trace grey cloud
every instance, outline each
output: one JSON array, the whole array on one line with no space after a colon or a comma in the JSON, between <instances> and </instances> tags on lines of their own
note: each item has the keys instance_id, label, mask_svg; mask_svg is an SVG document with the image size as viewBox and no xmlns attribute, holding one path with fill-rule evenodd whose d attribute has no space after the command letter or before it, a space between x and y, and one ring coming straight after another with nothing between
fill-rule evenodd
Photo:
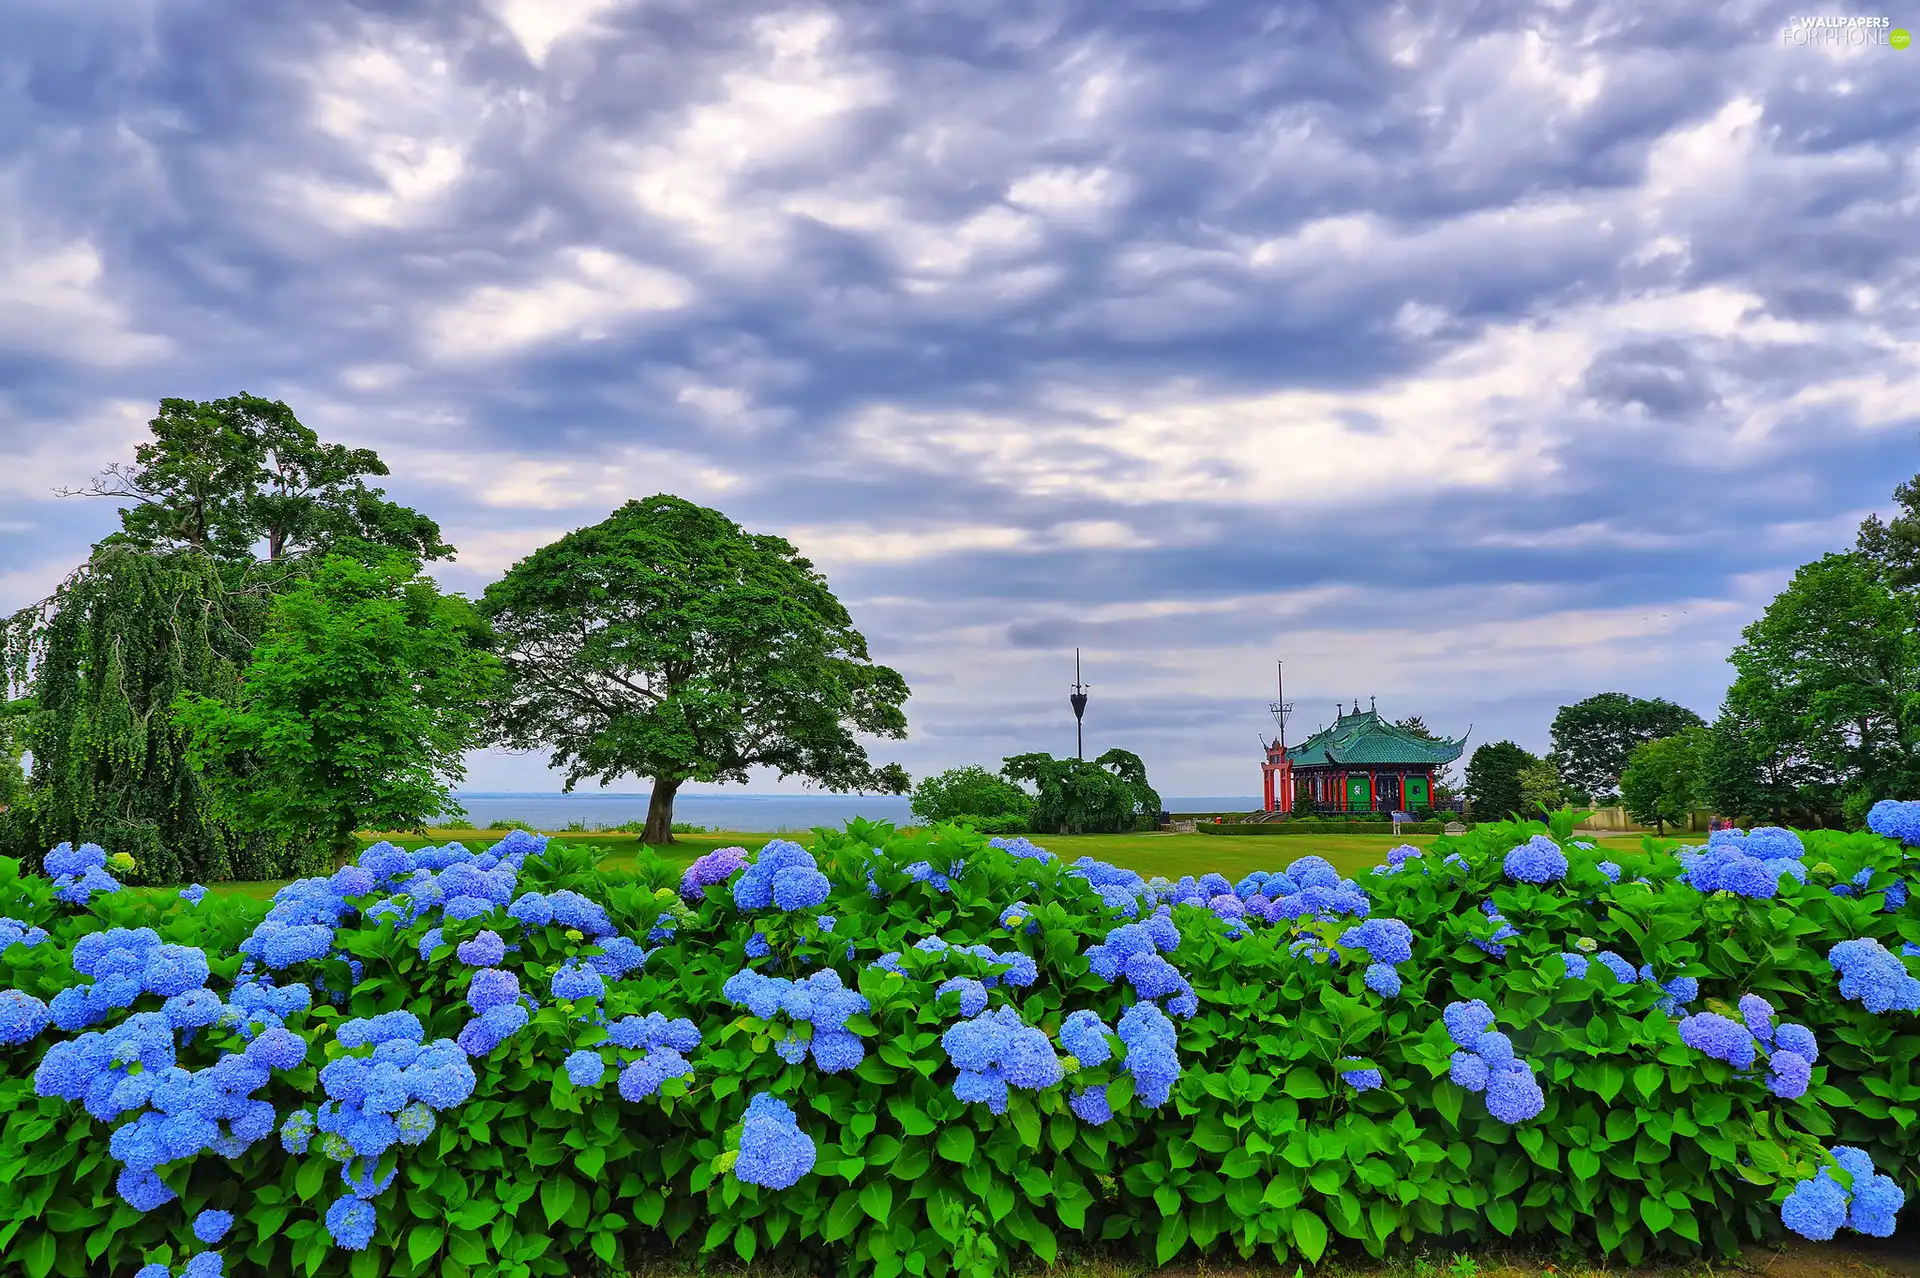
<instances>
[{"instance_id":1,"label":"grey cloud","mask_svg":"<svg viewBox=\"0 0 1920 1278\"><path fill-rule=\"evenodd\" d=\"M897 749L917 770L1061 740L1061 680L1040 667L1078 642L1102 652L1094 716L1188 792L1205 792L1265 723L1263 672L1249 665L1247 695L1159 687L1315 627L1353 641L1420 624L1459 672L1411 685L1390 654L1369 687L1329 656L1300 699L1369 694L1537 746L1554 703L1597 689L1565 673L1490 692L1462 635L1592 607L1730 598L1804 549L1776 531L1885 503L1893 481L1918 469L1911 422L1875 421L1844 400L1814 402L1734 445L1735 412L1839 377L1899 379L1920 299L1909 211L1919 110L1896 59L1832 65L1775 48L1786 8L1443 2L1412 13L1334 3L1106 5L1077 0L836 5L824 64L884 89L835 115L832 84L789 57L793 96L729 133L716 105L775 63L755 24L783 5L621 4L535 62L478 0L454 5L20 6L0 71L0 301L67 304L174 343L165 361L110 364L0 342L0 453L123 401L272 393L356 442L471 462L456 474L396 473L388 487L491 556L665 485L639 466L624 494L601 483L630 447L729 477L710 499L755 529L1014 530L1025 550L928 550L901 562L823 558L883 657L916 669L915 738ZM1558 410L1504 402L1492 381L1475 436L1501 457L1538 449L1493 481L1445 471L1388 480L1358 464L1306 508L1266 492L1245 450L1146 461L1079 402L1160 403L1176 383L1202 401L1311 390L1355 446L1398 440L1389 411L1345 399L1431 381L1514 335L1663 292L1713 288L1748 296L1791 333L1590 329L1593 354ZM685 280L684 306L554 330L552 339L465 362L436 361L422 323L485 290L553 285L578 248L596 248ZM942 419L991 418L1014 445L1087 430L1075 483L1032 489L965 452L906 446L898 459L860 452L852 423L880 407ZM1606 653L1591 681L1634 683L1710 711L1732 622L1719 619ZM23 494L8 516L34 531L0 535L0 581L22 603L111 526L110 513ZM460 177L405 218L328 225L300 183L366 195L437 140L465 148ZM698 119L711 129L682 185L711 179L723 240L640 206L624 168ZM1054 168L1111 173L1105 205L1018 214L1009 188ZM386 47L403 63L397 94L310 78L322 57ZM1684 165L1660 149L1748 98L1763 108L1751 141L1713 143ZM495 498L472 485L561 466L577 496ZM1261 266L1256 249L1345 225L1366 238ZM344 85L374 117L336 136L315 122L324 92ZM1053 531L1068 523L1120 525L1145 547L1076 544ZM61 244L97 252L99 275L34 276ZM1655 191L1710 160L1727 165L1712 184L1671 197ZM767 135L818 108L830 123L773 148ZM1173 459L1190 478L1142 495L1135 483ZM471 591L485 585L478 548L447 579ZM1521 65L1524 32L1539 33L1541 70ZM1318 600L1303 618L1270 600L1288 593Z\"/></svg>"}]
</instances>

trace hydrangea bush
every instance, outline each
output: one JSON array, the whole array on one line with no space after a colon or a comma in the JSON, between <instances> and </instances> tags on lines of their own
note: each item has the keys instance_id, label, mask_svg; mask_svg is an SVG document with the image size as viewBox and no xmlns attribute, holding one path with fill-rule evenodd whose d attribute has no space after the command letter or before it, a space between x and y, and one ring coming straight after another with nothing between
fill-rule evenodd
<instances>
[{"instance_id":1,"label":"hydrangea bush","mask_svg":"<svg viewBox=\"0 0 1920 1278\"><path fill-rule=\"evenodd\" d=\"M1376 1255L1427 1238L1560 1235L1625 1257L1727 1251L1754 1236L1889 1231L1920 1166L1914 959L1920 926L1904 890L1920 808L1881 805L1866 835L1722 832L1697 850L1598 853L1563 824L1483 826L1422 853L1403 846L1356 880L1313 856L1232 882L1214 873L1168 881L955 827L906 833L859 821L804 848L786 840L606 873L590 851L515 832L488 849L375 847L334 876L291 883L263 905L203 891L123 892L98 847L55 849L48 879L0 865L0 1274L565 1274L671 1246L750 1259L771 1253L875 1275L995 1274L1080 1244L1133 1245L1160 1263L1185 1253L1319 1259L1338 1238Z\"/></svg>"}]
</instances>

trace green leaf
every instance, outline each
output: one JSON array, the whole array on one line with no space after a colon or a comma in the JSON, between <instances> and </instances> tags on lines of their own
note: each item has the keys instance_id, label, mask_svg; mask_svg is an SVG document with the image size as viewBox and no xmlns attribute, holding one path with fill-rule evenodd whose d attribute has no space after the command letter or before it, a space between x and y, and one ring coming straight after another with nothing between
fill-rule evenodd
<instances>
[{"instance_id":1,"label":"green leaf","mask_svg":"<svg viewBox=\"0 0 1920 1278\"><path fill-rule=\"evenodd\" d=\"M1484 1213L1489 1223L1503 1235L1511 1235L1518 1224L1518 1208L1510 1198L1497 1198L1487 1203L1484 1209Z\"/></svg>"},{"instance_id":2,"label":"green leaf","mask_svg":"<svg viewBox=\"0 0 1920 1278\"><path fill-rule=\"evenodd\" d=\"M751 1264L757 1251L757 1236L752 1222L742 1222L734 1232L732 1241L736 1252L742 1261Z\"/></svg>"},{"instance_id":3,"label":"green leaf","mask_svg":"<svg viewBox=\"0 0 1920 1278\"><path fill-rule=\"evenodd\" d=\"M1657 1234L1667 1231L1674 1221L1674 1212L1663 1201L1651 1195L1643 1196L1639 1205L1640 1216L1650 1230Z\"/></svg>"},{"instance_id":4,"label":"green leaf","mask_svg":"<svg viewBox=\"0 0 1920 1278\"><path fill-rule=\"evenodd\" d=\"M901 1102L891 1107L892 1114L900 1124L904 1133L910 1136L923 1136L931 1133L935 1128L934 1122L916 1105L910 1102Z\"/></svg>"},{"instance_id":5,"label":"green leaf","mask_svg":"<svg viewBox=\"0 0 1920 1278\"><path fill-rule=\"evenodd\" d=\"M1309 1261L1317 1263L1326 1249L1327 1231L1324 1222L1312 1211L1301 1209L1295 1211L1290 1228L1290 1233L1296 1245Z\"/></svg>"},{"instance_id":6,"label":"green leaf","mask_svg":"<svg viewBox=\"0 0 1920 1278\"><path fill-rule=\"evenodd\" d=\"M427 1261L439 1251L444 1237L443 1229L436 1225L422 1223L414 1226L408 1233L407 1248L409 1259L416 1269L423 1267Z\"/></svg>"},{"instance_id":7,"label":"green leaf","mask_svg":"<svg viewBox=\"0 0 1920 1278\"><path fill-rule=\"evenodd\" d=\"M849 1236L862 1216L860 1194L849 1188L839 1194L828 1212L822 1236L829 1243Z\"/></svg>"},{"instance_id":8,"label":"green leaf","mask_svg":"<svg viewBox=\"0 0 1920 1278\"><path fill-rule=\"evenodd\" d=\"M971 1161L975 1150L975 1138L972 1129L955 1124L943 1131L936 1144L937 1150L942 1157L953 1163L964 1165Z\"/></svg>"},{"instance_id":9,"label":"green leaf","mask_svg":"<svg viewBox=\"0 0 1920 1278\"><path fill-rule=\"evenodd\" d=\"M1164 1266L1179 1253L1187 1240L1189 1232L1187 1221L1183 1215L1176 1214L1163 1219L1156 1237L1156 1247L1157 1265Z\"/></svg>"},{"instance_id":10,"label":"green leaf","mask_svg":"<svg viewBox=\"0 0 1920 1278\"><path fill-rule=\"evenodd\" d=\"M877 1222L885 1223L890 1213L892 1205L892 1189L886 1180L876 1179L868 1184L860 1193L860 1203L867 1215Z\"/></svg>"},{"instance_id":11,"label":"green leaf","mask_svg":"<svg viewBox=\"0 0 1920 1278\"><path fill-rule=\"evenodd\" d=\"M573 1206L575 1195L575 1186L571 1178L564 1175L552 1175L543 1179L539 1193L542 1208L550 1227L566 1216Z\"/></svg>"},{"instance_id":12,"label":"green leaf","mask_svg":"<svg viewBox=\"0 0 1920 1278\"><path fill-rule=\"evenodd\" d=\"M30 1241L20 1254L30 1278L44 1278L51 1272L56 1255L57 1247L54 1235L49 1231L42 1230Z\"/></svg>"},{"instance_id":13,"label":"green leaf","mask_svg":"<svg viewBox=\"0 0 1920 1278\"><path fill-rule=\"evenodd\" d=\"M1569 1168L1578 1180L1590 1180L1599 1174L1601 1163L1599 1156L1590 1149L1576 1147L1568 1149L1567 1160Z\"/></svg>"}]
</instances>

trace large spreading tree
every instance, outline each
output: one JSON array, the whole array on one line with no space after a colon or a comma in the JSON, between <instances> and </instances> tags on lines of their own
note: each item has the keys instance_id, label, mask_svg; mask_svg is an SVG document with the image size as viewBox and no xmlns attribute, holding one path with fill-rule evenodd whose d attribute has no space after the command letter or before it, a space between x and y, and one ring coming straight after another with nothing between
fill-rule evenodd
<instances>
[{"instance_id":1,"label":"large spreading tree","mask_svg":"<svg viewBox=\"0 0 1920 1278\"><path fill-rule=\"evenodd\" d=\"M376 455L323 442L283 404L244 395L214 402L165 399L131 462L115 464L77 492L121 501L120 527L46 598L7 619L4 640L9 692L31 703L17 740L32 756L28 790L5 827L14 853L34 858L56 842L90 840L133 855L151 882L282 877L311 868L311 849L234 831L213 816L202 778L191 766L170 708L181 694L227 700L235 694L275 599L329 551L375 557L394 551L425 559L450 555L433 520L388 500L364 478L387 473Z\"/></svg>"},{"instance_id":2,"label":"large spreading tree","mask_svg":"<svg viewBox=\"0 0 1920 1278\"><path fill-rule=\"evenodd\" d=\"M821 573L782 537L748 533L721 513L668 494L625 504L601 523L574 531L520 561L485 591L481 606L494 631L507 680L491 711L493 739L512 750L547 750L568 791L585 778L647 777L653 788L643 838L649 844L670 844L673 801L686 782L746 782L752 768L768 768L835 791L908 792L908 778L897 765L874 767L859 736L904 738L907 685L898 673L871 660L865 640Z\"/></svg>"},{"instance_id":3,"label":"large spreading tree","mask_svg":"<svg viewBox=\"0 0 1920 1278\"><path fill-rule=\"evenodd\" d=\"M1013 781L989 772L977 765L967 765L922 778L913 788L911 811L922 822L947 822L966 817L1006 823L1030 821L1034 810L1034 797Z\"/></svg>"},{"instance_id":4,"label":"large spreading tree","mask_svg":"<svg viewBox=\"0 0 1920 1278\"><path fill-rule=\"evenodd\" d=\"M1633 750L1638 744L1676 734L1686 728L1704 726L1704 721L1691 710L1661 698L1644 699L1609 691L1560 708L1551 726L1551 755L1567 788L1584 801L1605 802L1618 796L1620 780Z\"/></svg>"}]
</instances>

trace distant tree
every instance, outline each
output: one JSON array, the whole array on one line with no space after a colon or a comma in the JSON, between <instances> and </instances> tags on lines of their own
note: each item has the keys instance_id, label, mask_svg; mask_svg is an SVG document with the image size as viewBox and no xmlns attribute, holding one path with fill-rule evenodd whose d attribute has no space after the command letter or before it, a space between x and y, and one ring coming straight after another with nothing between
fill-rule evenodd
<instances>
[{"instance_id":1,"label":"distant tree","mask_svg":"<svg viewBox=\"0 0 1920 1278\"><path fill-rule=\"evenodd\" d=\"M1920 586L1920 474L1895 488L1894 497L1900 510L1889 522L1883 523L1877 515L1869 515L1860 528L1856 543L1856 552L1883 583L1893 590L1908 591Z\"/></svg>"},{"instance_id":2,"label":"distant tree","mask_svg":"<svg viewBox=\"0 0 1920 1278\"><path fill-rule=\"evenodd\" d=\"M1041 752L1006 758L1002 773L1011 779L1030 782L1039 791L1031 824L1038 833L1115 833L1130 830L1139 816L1160 812L1160 796L1149 786L1143 761L1131 752L1112 748L1093 761L1054 758Z\"/></svg>"},{"instance_id":3,"label":"distant tree","mask_svg":"<svg viewBox=\"0 0 1920 1278\"><path fill-rule=\"evenodd\" d=\"M314 431L300 423L286 404L244 394L208 403L166 398L149 426L153 439L136 447L133 463L113 463L83 488L57 490L63 495L103 496L130 502L121 512L122 539L146 551L196 549L222 562L267 561L365 546L400 550L423 561L452 556L434 520L386 499L383 490L368 487L364 477L390 474L375 451L322 442Z\"/></svg>"},{"instance_id":4,"label":"distant tree","mask_svg":"<svg viewBox=\"0 0 1920 1278\"><path fill-rule=\"evenodd\" d=\"M492 737L513 750L547 749L568 790L584 778L647 777L653 782L644 842L672 843L672 801L684 782L747 781L750 768L767 768L839 791L908 792L910 781L898 764L874 768L857 734L901 739L908 688L899 673L871 661L865 640L818 570L783 538L747 533L721 513L670 495L629 502L599 524L574 531L523 559L486 590L481 606L497 633L508 679L492 708Z\"/></svg>"},{"instance_id":5,"label":"distant tree","mask_svg":"<svg viewBox=\"0 0 1920 1278\"><path fill-rule=\"evenodd\" d=\"M1471 813L1476 821L1501 821L1516 813L1527 815L1521 773L1540 760L1510 740L1482 744L1471 754L1466 772L1466 792Z\"/></svg>"},{"instance_id":6,"label":"distant tree","mask_svg":"<svg viewBox=\"0 0 1920 1278\"><path fill-rule=\"evenodd\" d=\"M1391 725L1419 739L1431 741L1440 739L1425 726L1422 716L1416 714L1395 722Z\"/></svg>"},{"instance_id":7,"label":"distant tree","mask_svg":"<svg viewBox=\"0 0 1920 1278\"><path fill-rule=\"evenodd\" d=\"M975 765L967 765L921 779L912 791L912 810L917 819L927 823L951 821L964 815L992 819L1014 817L1030 821L1034 808L1034 798L1018 785Z\"/></svg>"},{"instance_id":8,"label":"distant tree","mask_svg":"<svg viewBox=\"0 0 1920 1278\"><path fill-rule=\"evenodd\" d=\"M1562 784L1558 769L1551 758L1541 758L1523 767L1518 774L1522 815L1538 820L1543 814L1557 811L1563 804Z\"/></svg>"},{"instance_id":9,"label":"distant tree","mask_svg":"<svg viewBox=\"0 0 1920 1278\"><path fill-rule=\"evenodd\" d=\"M1619 795L1619 778L1635 745L1705 724L1696 713L1662 698L1644 699L1609 691L1560 708L1551 727L1551 753L1569 790L1602 803Z\"/></svg>"},{"instance_id":10,"label":"distant tree","mask_svg":"<svg viewBox=\"0 0 1920 1278\"><path fill-rule=\"evenodd\" d=\"M1662 836L1666 823L1685 824L1699 804L1700 767L1703 750L1711 731L1703 726L1635 746L1621 780L1622 803L1630 817L1641 824L1654 824Z\"/></svg>"},{"instance_id":11,"label":"distant tree","mask_svg":"<svg viewBox=\"0 0 1920 1278\"><path fill-rule=\"evenodd\" d=\"M464 816L451 797L451 783L464 776L463 754L477 742L483 704L499 671L477 614L462 597L442 594L409 557L394 555L375 564L335 555L274 602L268 624L231 702L186 692L175 702L176 719L188 738L188 761L206 780L221 818L237 829L322 845L340 865L353 854L359 829L421 830L430 816Z\"/></svg>"},{"instance_id":12,"label":"distant tree","mask_svg":"<svg viewBox=\"0 0 1920 1278\"><path fill-rule=\"evenodd\" d=\"M1749 754L1785 757L1798 801L1805 805L1809 788L1821 793L1816 805L1838 810L1847 794L1855 805L1920 792L1920 635L1911 601L1895 592L1859 554L1831 554L1801 567L1760 618L1748 626L1729 659L1738 673L1727 695L1727 706L1750 733Z\"/></svg>"}]
</instances>

